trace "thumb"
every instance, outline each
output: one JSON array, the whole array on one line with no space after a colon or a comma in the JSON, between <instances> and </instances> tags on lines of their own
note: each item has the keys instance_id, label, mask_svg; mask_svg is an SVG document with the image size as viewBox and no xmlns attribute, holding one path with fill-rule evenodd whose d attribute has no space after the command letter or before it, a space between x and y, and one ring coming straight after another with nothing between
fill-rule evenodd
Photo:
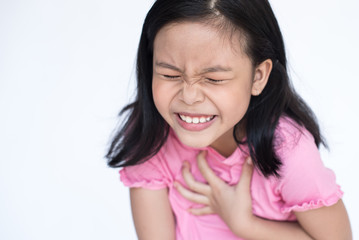
<instances>
[{"instance_id":1,"label":"thumb","mask_svg":"<svg viewBox=\"0 0 359 240\"><path fill-rule=\"evenodd\" d=\"M252 161L250 157L248 157L242 167L242 170L239 182L238 181L237 187L244 188L250 190L250 185L252 177L253 171L253 165Z\"/></svg>"}]
</instances>

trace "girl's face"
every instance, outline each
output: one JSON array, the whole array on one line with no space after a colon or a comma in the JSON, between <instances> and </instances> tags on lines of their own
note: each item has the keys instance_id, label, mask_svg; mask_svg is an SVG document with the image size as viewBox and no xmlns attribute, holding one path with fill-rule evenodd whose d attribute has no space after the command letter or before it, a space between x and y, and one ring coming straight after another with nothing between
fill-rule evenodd
<instances>
[{"instance_id":1,"label":"girl's face","mask_svg":"<svg viewBox=\"0 0 359 240\"><path fill-rule=\"evenodd\" d=\"M154 102L158 111L175 132L182 143L192 147L200 147L211 146L223 155L228 156L233 152L236 146L233 136L233 128L244 116L248 108L251 96L260 94L266 83L271 67L271 61L267 60L257 67L253 67L251 61L241 47L239 33L235 33L232 37L224 32L205 24L193 22L183 22L166 25L158 33L154 41L153 72L153 80L152 87Z\"/></svg>"}]
</instances>

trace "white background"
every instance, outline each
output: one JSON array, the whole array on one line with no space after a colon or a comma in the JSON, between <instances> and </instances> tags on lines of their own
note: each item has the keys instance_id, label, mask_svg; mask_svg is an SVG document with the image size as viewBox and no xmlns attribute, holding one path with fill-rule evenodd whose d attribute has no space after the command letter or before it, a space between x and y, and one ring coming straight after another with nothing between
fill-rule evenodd
<instances>
[{"instance_id":1,"label":"white background","mask_svg":"<svg viewBox=\"0 0 359 240\"><path fill-rule=\"evenodd\" d=\"M38 0L0 0L0 240L89 239L136 239L130 213L128 190L119 182L117 170L107 168L104 156L109 137L117 122L117 113L133 96L135 71L134 67L137 44L145 15L153 1L75 0L52 1ZM286 44L292 78L295 86L316 113L331 148L330 152L322 151L323 162L336 172L338 182L345 192L344 199L351 220L354 236L359 237L359 178L358 174L359 162L358 131L359 113L358 42L359 2L355 0L305 0L299 1L271 0L272 5L282 29Z\"/></svg>"}]
</instances>

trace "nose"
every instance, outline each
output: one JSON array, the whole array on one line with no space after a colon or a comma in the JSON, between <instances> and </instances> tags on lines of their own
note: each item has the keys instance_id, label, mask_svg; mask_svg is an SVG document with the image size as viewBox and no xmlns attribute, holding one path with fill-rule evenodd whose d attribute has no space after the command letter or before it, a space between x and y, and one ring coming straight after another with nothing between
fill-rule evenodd
<instances>
[{"instance_id":1,"label":"nose","mask_svg":"<svg viewBox=\"0 0 359 240\"><path fill-rule=\"evenodd\" d=\"M183 87L181 93L181 100L187 104L187 105L191 105L205 101L204 100L204 95L198 84L189 84L186 82L184 82Z\"/></svg>"}]
</instances>

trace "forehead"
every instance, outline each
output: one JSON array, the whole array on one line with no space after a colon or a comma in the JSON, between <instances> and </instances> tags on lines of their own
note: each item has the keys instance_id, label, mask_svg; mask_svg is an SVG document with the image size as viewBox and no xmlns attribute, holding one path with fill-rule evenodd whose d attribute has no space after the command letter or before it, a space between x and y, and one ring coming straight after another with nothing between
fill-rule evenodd
<instances>
[{"instance_id":1,"label":"forehead","mask_svg":"<svg viewBox=\"0 0 359 240\"><path fill-rule=\"evenodd\" d=\"M193 22L185 21L181 22L171 23L166 25L157 33L154 44L154 57L165 55L169 55L174 56L191 59L204 58L215 58L222 61L229 61L233 58L242 58L247 57L243 48L243 39L241 32L232 28L220 27L217 25L199 22Z\"/></svg>"}]
</instances>

